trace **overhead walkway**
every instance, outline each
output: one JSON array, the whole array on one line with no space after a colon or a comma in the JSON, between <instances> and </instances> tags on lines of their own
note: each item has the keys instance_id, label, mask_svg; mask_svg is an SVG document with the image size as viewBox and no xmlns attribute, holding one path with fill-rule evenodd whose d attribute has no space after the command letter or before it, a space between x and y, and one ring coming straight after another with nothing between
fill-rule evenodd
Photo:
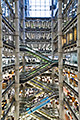
<instances>
[{"instance_id":1,"label":"overhead walkway","mask_svg":"<svg viewBox=\"0 0 80 120\"><path fill-rule=\"evenodd\" d=\"M24 83L30 80L39 75L40 75L50 69L54 67L58 66L58 61L55 62L55 61L52 63L47 63L43 65L31 72L27 74L26 72L23 74L21 74L20 79L20 83Z\"/></svg>"}]
</instances>

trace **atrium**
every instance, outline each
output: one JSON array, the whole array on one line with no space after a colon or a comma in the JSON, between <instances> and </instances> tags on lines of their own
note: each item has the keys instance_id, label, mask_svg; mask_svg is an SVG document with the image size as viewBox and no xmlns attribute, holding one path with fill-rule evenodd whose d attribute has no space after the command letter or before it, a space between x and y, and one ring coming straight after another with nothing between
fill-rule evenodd
<instances>
[{"instance_id":1,"label":"atrium","mask_svg":"<svg viewBox=\"0 0 80 120\"><path fill-rule=\"evenodd\" d=\"M80 0L0 0L0 120L80 120Z\"/></svg>"}]
</instances>

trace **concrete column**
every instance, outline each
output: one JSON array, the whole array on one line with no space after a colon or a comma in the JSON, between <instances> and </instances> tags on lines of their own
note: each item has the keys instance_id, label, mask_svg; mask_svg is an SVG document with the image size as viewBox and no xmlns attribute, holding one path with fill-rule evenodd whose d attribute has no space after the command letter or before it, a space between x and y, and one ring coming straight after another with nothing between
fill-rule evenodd
<instances>
[{"instance_id":1,"label":"concrete column","mask_svg":"<svg viewBox=\"0 0 80 120\"><path fill-rule=\"evenodd\" d=\"M19 1L17 0L15 0L15 120L18 120L19 118Z\"/></svg>"},{"instance_id":2,"label":"concrete column","mask_svg":"<svg viewBox=\"0 0 80 120\"><path fill-rule=\"evenodd\" d=\"M2 39L2 13L1 4L1 0L0 1L0 120L1 120L2 108L2 50L3 46Z\"/></svg>"},{"instance_id":3,"label":"concrete column","mask_svg":"<svg viewBox=\"0 0 80 120\"><path fill-rule=\"evenodd\" d=\"M78 4L77 13L77 50L78 64L78 86L79 100L79 119L80 117L80 0L78 0Z\"/></svg>"},{"instance_id":4,"label":"concrete column","mask_svg":"<svg viewBox=\"0 0 80 120\"><path fill-rule=\"evenodd\" d=\"M23 0L23 42L25 45L25 0Z\"/></svg>"},{"instance_id":5,"label":"concrete column","mask_svg":"<svg viewBox=\"0 0 80 120\"><path fill-rule=\"evenodd\" d=\"M52 59L54 59L54 54L53 56L54 48L54 43L53 45L54 38L53 40L54 36L54 33L53 26L54 28L53 24L54 26L53 17L53 8L52 10L51 23L51 27L52 35L51 33L52 44L51 42L52 46ZM52 80L52 84L54 84L54 79L55 71L53 67L52 70L52 76L51 74ZM53 5L53 0L52 1L52 7Z\"/></svg>"},{"instance_id":6,"label":"concrete column","mask_svg":"<svg viewBox=\"0 0 80 120\"><path fill-rule=\"evenodd\" d=\"M58 54L59 60L57 61L59 61L58 65L59 69L59 107L60 117L59 115L60 119L59 117L60 120L64 120L64 116L63 118L64 115L64 111L63 113L64 109L63 98L63 59L62 46L62 0L58 0Z\"/></svg>"},{"instance_id":7,"label":"concrete column","mask_svg":"<svg viewBox=\"0 0 80 120\"><path fill-rule=\"evenodd\" d=\"M53 28L53 10L52 8L51 19L51 29L52 35L51 33L52 45L52 60L53 58L53 48L54 50L53 43L53 31L54 33ZM53 5L53 0L52 1L52 7Z\"/></svg>"}]
</instances>

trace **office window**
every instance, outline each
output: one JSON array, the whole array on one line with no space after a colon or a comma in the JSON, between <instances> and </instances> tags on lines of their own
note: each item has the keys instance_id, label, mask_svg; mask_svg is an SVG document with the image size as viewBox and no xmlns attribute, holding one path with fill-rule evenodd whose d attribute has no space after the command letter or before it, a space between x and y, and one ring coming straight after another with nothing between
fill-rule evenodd
<instances>
[{"instance_id":1,"label":"office window","mask_svg":"<svg viewBox=\"0 0 80 120\"><path fill-rule=\"evenodd\" d=\"M67 44L69 44L69 33L67 33Z\"/></svg>"},{"instance_id":2,"label":"office window","mask_svg":"<svg viewBox=\"0 0 80 120\"><path fill-rule=\"evenodd\" d=\"M65 43L66 45L66 35L64 35L62 39L62 47Z\"/></svg>"},{"instance_id":3,"label":"office window","mask_svg":"<svg viewBox=\"0 0 80 120\"><path fill-rule=\"evenodd\" d=\"M70 40L71 42L73 38L73 34L71 33L70 33Z\"/></svg>"},{"instance_id":4,"label":"office window","mask_svg":"<svg viewBox=\"0 0 80 120\"><path fill-rule=\"evenodd\" d=\"M74 41L78 40L77 39L77 28L74 28Z\"/></svg>"}]
</instances>

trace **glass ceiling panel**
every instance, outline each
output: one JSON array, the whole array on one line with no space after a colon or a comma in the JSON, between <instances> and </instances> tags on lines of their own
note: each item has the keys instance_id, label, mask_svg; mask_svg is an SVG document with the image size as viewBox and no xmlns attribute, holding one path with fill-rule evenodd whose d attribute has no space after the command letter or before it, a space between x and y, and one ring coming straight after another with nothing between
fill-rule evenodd
<instances>
[{"instance_id":1,"label":"glass ceiling panel","mask_svg":"<svg viewBox=\"0 0 80 120\"><path fill-rule=\"evenodd\" d=\"M51 0L25 0L26 8L26 17L51 17L51 13L50 8L51 4Z\"/></svg>"}]
</instances>

